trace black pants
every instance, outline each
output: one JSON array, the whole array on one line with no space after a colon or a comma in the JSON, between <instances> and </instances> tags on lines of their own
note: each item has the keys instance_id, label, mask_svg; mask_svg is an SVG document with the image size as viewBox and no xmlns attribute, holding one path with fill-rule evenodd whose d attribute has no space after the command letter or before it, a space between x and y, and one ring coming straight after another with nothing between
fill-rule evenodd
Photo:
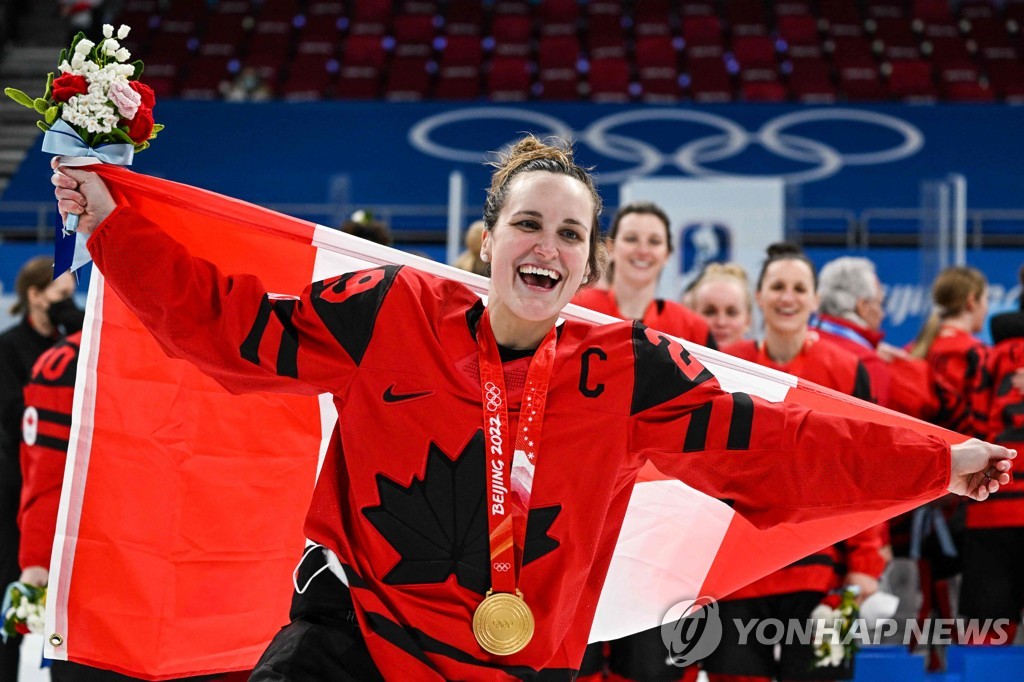
<instances>
[{"instance_id":1,"label":"black pants","mask_svg":"<svg viewBox=\"0 0 1024 682\"><path fill-rule=\"evenodd\" d=\"M249 682L321 682L328 679L334 682L383 681L383 677L372 660L357 623L349 590L328 569L313 578L314 574L327 564L322 551L317 549L309 552L299 569L296 583L301 587L308 585L302 594L294 593L290 613L291 623L278 632L257 664Z\"/></svg>"}]
</instances>

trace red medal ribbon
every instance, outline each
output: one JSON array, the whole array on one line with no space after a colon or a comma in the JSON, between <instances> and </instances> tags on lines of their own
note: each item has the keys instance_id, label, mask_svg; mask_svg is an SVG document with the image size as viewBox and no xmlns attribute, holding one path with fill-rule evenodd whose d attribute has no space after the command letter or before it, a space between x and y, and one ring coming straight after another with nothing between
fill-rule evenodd
<instances>
[{"instance_id":1,"label":"red medal ribbon","mask_svg":"<svg viewBox=\"0 0 1024 682\"><path fill-rule=\"evenodd\" d=\"M514 451L509 448L509 420L504 375L499 351L486 308L477 329L486 457L487 493L486 503L487 507L492 581L492 589L497 592L515 593L524 545L534 470L537 460L548 386L553 368L556 346L556 331L553 326L535 352L528 369Z\"/></svg>"}]
</instances>

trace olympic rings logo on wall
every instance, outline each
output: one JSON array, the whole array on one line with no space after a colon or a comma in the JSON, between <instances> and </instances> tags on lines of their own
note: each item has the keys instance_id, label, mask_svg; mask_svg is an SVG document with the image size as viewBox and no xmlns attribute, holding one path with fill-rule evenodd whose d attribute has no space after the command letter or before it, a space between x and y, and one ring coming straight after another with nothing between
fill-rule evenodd
<instances>
[{"instance_id":1,"label":"olympic rings logo on wall","mask_svg":"<svg viewBox=\"0 0 1024 682\"><path fill-rule=\"evenodd\" d=\"M487 382L484 387L485 393L485 398L487 402L487 409L492 412L497 410L502 406L501 391L493 382Z\"/></svg>"},{"instance_id":2,"label":"olympic rings logo on wall","mask_svg":"<svg viewBox=\"0 0 1024 682\"><path fill-rule=\"evenodd\" d=\"M893 116L865 110L821 108L797 111L770 119L755 131L749 131L731 119L710 112L672 109L639 109L605 116L594 121L581 131L575 131L559 118L541 112L507 107L472 107L436 114L420 121L409 130L409 141L419 151L438 158L458 162L479 163L493 150L460 148L439 143L434 136L439 129L472 121L496 120L527 124L541 134L573 139L606 157L633 165L628 168L599 174L602 183L620 183L626 180L651 175L670 165L694 177L732 176L747 177L779 177L791 183L808 183L832 177L846 167L891 163L915 155L924 146L924 135L913 124ZM845 154L825 142L792 132L791 128L808 123L865 124L894 132L902 139L890 148ZM632 124L652 124L676 122L703 125L713 129L710 134L688 141L673 152L664 152L648 141L614 132L621 126ZM806 169L782 173L730 173L712 168L712 164L736 157L755 146L785 160L812 166Z\"/></svg>"}]
</instances>

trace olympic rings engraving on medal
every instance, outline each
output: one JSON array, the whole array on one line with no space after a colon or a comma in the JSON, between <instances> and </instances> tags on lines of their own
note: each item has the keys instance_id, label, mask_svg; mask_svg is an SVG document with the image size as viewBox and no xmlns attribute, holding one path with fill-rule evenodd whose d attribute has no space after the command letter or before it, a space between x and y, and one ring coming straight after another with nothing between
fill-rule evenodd
<instances>
[{"instance_id":1,"label":"olympic rings engraving on medal","mask_svg":"<svg viewBox=\"0 0 1024 682\"><path fill-rule=\"evenodd\" d=\"M409 143L425 154L452 161L479 163L493 150L473 150L448 146L433 137L439 129L455 124L485 119L535 125L540 135L556 135L577 140L602 156L633 165L624 169L600 173L601 183L613 184L650 175L669 165L694 177L718 177L781 178L791 183L814 182L832 177L847 167L890 163L913 156L924 147L924 134L912 124L894 116L866 110L821 108L796 111L770 119L754 132L725 117L705 111L645 108L626 111L598 118L579 132L556 117L534 111L509 107L470 107L429 116L417 123L409 130ZM892 147L862 152L844 152L825 142L793 132L799 125L829 123L847 127L851 122L894 132L900 139ZM664 152L651 142L615 131L622 126L662 122L706 126L713 131L684 143L672 152ZM754 146L786 161L811 165L808 169L773 173L734 173L712 168L712 164L737 157Z\"/></svg>"},{"instance_id":2,"label":"olympic rings engraving on medal","mask_svg":"<svg viewBox=\"0 0 1024 682\"><path fill-rule=\"evenodd\" d=\"M492 382L487 382L484 387L487 410L492 412L497 410L502 406L501 390Z\"/></svg>"},{"instance_id":3,"label":"olympic rings engraving on medal","mask_svg":"<svg viewBox=\"0 0 1024 682\"><path fill-rule=\"evenodd\" d=\"M511 570L511 564L507 562L495 562L493 565L494 570L500 572L506 572Z\"/></svg>"}]
</instances>

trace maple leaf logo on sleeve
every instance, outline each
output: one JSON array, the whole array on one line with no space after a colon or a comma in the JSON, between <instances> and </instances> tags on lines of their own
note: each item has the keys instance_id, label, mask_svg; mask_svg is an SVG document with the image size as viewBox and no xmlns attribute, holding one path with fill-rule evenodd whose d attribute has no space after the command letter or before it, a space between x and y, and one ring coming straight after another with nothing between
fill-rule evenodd
<instances>
[{"instance_id":1,"label":"maple leaf logo on sleeve","mask_svg":"<svg viewBox=\"0 0 1024 682\"><path fill-rule=\"evenodd\" d=\"M460 585L482 595L490 588L488 530L485 505L486 481L483 430L477 432L454 461L434 443L430 443L425 473L422 479L413 479L408 488L382 475L377 476L380 505L363 509L363 514L400 555L402 559L384 576L384 582L393 585L441 583L454 574ZM546 534L561 510L561 505L530 509L524 552L524 566L559 547L559 542Z\"/></svg>"}]
</instances>

